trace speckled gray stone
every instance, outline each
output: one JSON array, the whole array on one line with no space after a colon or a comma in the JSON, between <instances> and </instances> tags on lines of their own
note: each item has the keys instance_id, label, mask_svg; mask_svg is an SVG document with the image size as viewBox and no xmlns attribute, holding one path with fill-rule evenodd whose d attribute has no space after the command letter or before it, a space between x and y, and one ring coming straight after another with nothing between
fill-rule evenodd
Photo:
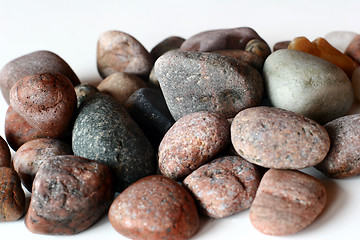
<instances>
[{"instance_id":1,"label":"speckled gray stone","mask_svg":"<svg viewBox=\"0 0 360 240\"><path fill-rule=\"evenodd\" d=\"M73 150L75 155L98 161L109 166L112 171L115 178L115 187L117 191L121 191L130 184L143 177L152 174L156 173L156 162L154 152L151 145L144 134L122 106L114 99L110 96L100 93L96 93L85 100L81 106L73 128L72 141Z\"/></svg>"},{"instance_id":2,"label":"speckled gray stone","mask_svg":"<svg viewBox=\"0 0 360 240\"><path fill-rule=\"evenodd\" d=\"M176 50L172 50L161 56L155 63L155 73L170 111L174 118L176 120L188 114L200 111L211 111L223 115L228 118L233 117L241 110L250 107L259 105L261 101L263 92L263 81L261 76L258 71L249 65L245 64L241 64L238 60L225 56L219 54L203 52L184 52Z\"/></svg>"}]
</instances>

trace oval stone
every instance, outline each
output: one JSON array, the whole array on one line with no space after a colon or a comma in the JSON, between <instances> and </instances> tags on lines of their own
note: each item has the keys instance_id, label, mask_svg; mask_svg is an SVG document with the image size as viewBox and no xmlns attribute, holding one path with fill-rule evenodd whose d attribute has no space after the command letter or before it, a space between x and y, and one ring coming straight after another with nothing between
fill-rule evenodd
<instances>
[{"instance_id":1,"label":"oval stone","mask_svg":"<svg viewBox=\"0 0 360 240\"><path fill-rule=\"evenodd\" d=\"M262 106L253 108L246 109L238 113L233 120L231 127L231 138L233 146L240 156L253 163L267 168L288 169L299 169L316 165L324 159L330 147L330 140L326 131L321 125L314 121L296 113L281 109Z\"/></svg>"},{"instance_id":2,"label":"oval stone","mask_svg":"<svg viewBox=\"0 0 360 240\"><path fill-rule=\"evenodd\" d=\"M74 124L72 138L72 147L75 155L97 161L105 164L110 167L115 178L115 187L117 191L121 191L132 183L141 178L156 172L156 161L153 148L147 138L127 112L124 107L120 104L112 97L102 93L97 93L88 97L81 106L77 117Z\"/></svg>"},{"instance_id":3,"label":"oval stone","mask_svg":"<svg viewBox=\"0 0 360 240\"><path fill-rule=\"evenodd\" d=\"M189 239L195 234L199 227L199 218L195 203L191 196L183 187L173 180L161 175L156 175L143 178L130 186L126 189L115 199L110 208L109 213L109 219L111 224L115 230L126 237L133 239L144 239L161 240L165 239L172 240Z\"/></svg>"},{"instance_id":4,"label":"oval stone","mask_svg":"<svg viewBox=\"0 0 360 240\"><path fill-rule=\"evenodd\" d=\"M259 72L249 65L240 63L236 59L213 53L195 52L185 52L173 50L161 56L155 63L155 73L170 111L175 120L176 120L188 114L200 111L211 111L223 115L228 118L232 117L242 109L259 105L261 101L263 92L263 81Z\"/></svg>"},{"instance_id":5,"label":"oval stone","mask_svg":"<svg viewBox=\"0 0 360 240\"><path fill-rule=\"evenodd\" d=\"M262 233L269 235L275 235L280 236L292 234L298 232L311 224L323 210L326 204L326 190L323 184L317 179L305 173L295 170L283 170L271 169L266 172L261 181L254 200L250 209L250 220L253 226Z\"/></svg>"},{"instance_id":6,"label":"oval stone","mask_svg":"<svg viewBox=\"0 0 360 240\"><path fill-rule=\"evenodd\" d=\"M5 167L10 167L11 155L9 147L6 141L0 136L0 167L4 166Z\"/></svg>"},{"instance_id":7,"label":"oval stone","mask_svg":"<svg viewBox=\"0 0 360 240\"><path fill-rule=\"evenodd\" d=\"M180 179L185 177L200 166L211 160L214 156L228 145L230 139L229 132L229 124L226 118L212 112L206 112L202 111L187 115L177 121L169 130L165 135L160 144L158 158L160 171L164 175L174 179Z\"/></svg>"},{"instance_id":8,"label":"oval stone","mask_svg":"<svg viewBox=\"0 0 360 240\"><path fill-rule=\"evenodd\" d=\"M350 108L354 99L351 83L343 70L335 65L313 55L295 50L283 49L273 53L266 59L263 70L263 75L268 96L273 106L296 112L323 124L344 115Z\"/></svg>"}]
</instances>

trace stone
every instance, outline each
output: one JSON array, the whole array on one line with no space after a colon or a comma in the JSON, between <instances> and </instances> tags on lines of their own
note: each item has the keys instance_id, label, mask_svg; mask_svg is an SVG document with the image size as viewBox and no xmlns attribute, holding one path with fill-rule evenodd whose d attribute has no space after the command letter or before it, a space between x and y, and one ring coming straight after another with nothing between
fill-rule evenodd
<instances>
[{"instance_id":1,"label":"stone","mask_svg":"<svg viewBox=\"0 0 360 240\"><path fill-rule=\"evenodd\" d=\"M98 93L92 95L84 101L79 111L73 127L72 142L73 153L78 156L94 160L109 166L114 176L115 191L121 191L134 182L141 178L155 173L157 166L153 148L144 134L127 112L124 107L120 104L112 97L102 93Z\"/></svg>"},{"instance_id":2,"label":"stone","mask_svg":"<svg viewBox=\"0 0 360 240\"><path fill-rule=\"evenodd\" d=\"M247 64L242 64L236 59L213 53L195 52L185 52L173 50L166 53L159 58L154 65L156 74L169 109L175 121L188 114L200 111L211 111L223 115L227 118L232 117L242 109L259 105L261 101L264 89L262 77L256 69Z\"/></svg>"},{"instance_id":3,"label":"stone","mask_svg":"<svg viewBox=\"0 0 360 240\"><path fill-rule=\"evenodd\" d=\"M0 167L0 222L16 221L23 216L25 209L25 195L23 190L21 186L21 182L16 172L12 169L8 167Z\"/></svg>"},{"instance_id":4,"label":"stone","mask_svg":"<svg viewBox=\"0 0 360 240\"><path fill-rule=\"evenodd\" d=\"M67 77L71 82L73 86L80 84L80 80L75 73L71 68L61 57L54 53L50 51L36 51L31 53L17 58L11 61L4 66L0 72L0 87L3 95L7 103L9 104L9 92L13 85L20 79L29 75L35 74L48 73L58 73L63 75Z\"/></svg>"},{"instance_id":5,"label":"stone","mask_svg":"<svg viewBox=\"0 0 360 240\"><path fill-rule=\"evenodd\" d=\"M252 28L246 27L237 27L239 28L221 29L212 30L201 32L185 40L182 44L180 48L181 51L191 51L208 52L217 50L234 49L239 49L244 50L246 45L250 40L255 39L262 39Z\"/></svg>"},{"instance_id":6,"label":"stone","mask_svg":"<svg viewBox=\"0 0 360 240\"><path fill-rule=\"evenodd\" d=\"M226 56L231 57L236 59L242 63L245 63L250 65L259 71L262 71L263 65L265 60L263 58L256 54L252 52L238 49L230 49L228 50L221 50L213 51L213 53L217 53Z\"/></svg>"},{"instance_id":7,"label":"stone","mask_svg":"<svg viewBox=\"0 0 360 240\"><path fill-rule=\"evenodd\" d=\"M146 88L140 88L131 95L126 102L124 106L132 118L139 126L152 145L154 149L158 149L159 145L165 134L175 122L169 111L164 98L160 90L156 89Z\"/></svg>"},{"instance_id":8,"label":"stone","mask_svg":"<svg viewBox=\"0 0 360 240\"><path fill-rule=\"evenodd\" d=\"M295 170L285 170L271 169L266 172L261 181L255 198L250 209L250 220L253 226L259 231L265 234L270 235L281 236L293 234L302 230L311 224L319 215L323 210L326 204L326 190L323 184L317 179L305 173Z\"/></svg>"},{"instance_id":9,"label":"stone","mask_svg":"<svg viewBox=\"0 0 360 240\"><path fill-rule=\"evenodd\" d=\"M353 89L355 99L358 101L360 101L360 67L359 67L355 69L352 76L351 81Z\"/></svg>"},{"instance_id":10,"label":"stone","mask_svg":"<svg viewBox=\"0 0 360 240\"><path fill-rule=\"evenodd\" d=\"M97 65L98 71L102 78L106 78L113 73L118 72L122 72L140 75L144 76L149 74L153 65L153 60L150 54L139 41L132 36L124 32L118 31L106 31L99 36L97 47Z\"/></svg>"},{"instance_id":11,"label":"stone","mask_svg":"<svg viewBox=\"0 0 360 240\"><path fill-rule=\"evenodd\" d=\"M283 49L275 52L270 55L265 62L263 70L263 75L268 97L273 106L296 112L323 124L341 116L348 112L353 102L353 92L351 83L345 73L337 66L313 55L295 50Z\"/></svg>"},{"instance_id":12,"label":"stone","mask_svg":"<svg viewBox=\"0 0 360 240\"><path fill-rule=\"evenodd\" d=\"M212 112L201 111L187 115L178 120L168 131L160 143L158 156L159 168L162 174L173 179L181 179L185 177L202 165L212 160L215 156L218 153L228 145L230 138L229 124L226 118Z\"/></svg>"},{"instance_id":13,"label":"stone","mask_svg":"<svg viewBox=\"0 0 360 240\"><path fill-rule=\"evenodd\" d=\"M127 238L136 239L145 239L160 240L165 239L170 240L185 239L189 239L196 233L199 228L199 218L195 203L191 196L183 187L173 180L161 175L153 175L141 179L127 188L121 193L117 197L112 204L109 211L109 219L112 226L115 230Z\"/></svg>"},{"instance_id":14,"label":"stone","mask_svg":"<svg viewBox=\"0 0 360 240\"><path fill-rule=\"evenodd\" d=\"M185 40L184 38L177 36L171 36L166 38L155 46L153 48L150 52L150 53L154 60L155 60L159 57L165 53L170 50L177 49L179 49L181 45Z\"/></svg>"},{"instance_id":15,"label":"stone","mask_svg":"<svg viewBox=\"0 0 360 240\"><path fill-rule=\"evenodd\" d=\"M156 76L154 67L153 67L149 75L149 83L153 85L154 87L159 88L160 88L160 85L158 80Z\"/></svg>"},{"instance_id":16,"label":"stone","mask_svg":"<svg viewBox=\"0 0 360 240\"><path fill-rule=\"evenodd\" d=\"M10 103L16 112L21 116L33 127L45 133L47 137L58 138L64 136L71 127L72 121L75 114L76 106L76 94L73 86L69 80L65 76L55 73L43 73L45 74L30 75L18 80L10 90Z\"/></svg>"},{"instance_id":17,"label":"stone","mask_svg":"<svg viewBox=\"0 0 360 240\"><path fill-rule=\"evenodd\" d=\"M269 46L264 40L260 39L252 39L247 43L245 47L245 51L248 51L254 53L259 56L263 58L264 60L271 54L271 50Z\"/></svg>"},{"instance_id":18,"label":"stone","mask_svg":"<svg viewBox=\"0 0 360 240\"><path fill-rule=\"evenodd\" d=\"M324 126L328 133L331 141L331 146L329 151L325 159L314 167L320 171L327 176L331 178L346 178L356 176L360 174L360 164L358 160L360 151L360 141L358 137L360 133L360 114L355 114L338 118L328 123Z\"/></svg>"},{"instance_id":19,"label":"stone","mask_svg":"<svg viewBox=\"0 0 360 240\"><path fill-rule=\"evenodd\" d=\"M25 217L25 224L29 231L36 234L57 235L72 235L84 231L92 225L106 212L112 201L114 196L114 191L112 185L112 178L109 168L104 165L97 162L71 155L55 156L42 164L34 180L29 208Z\"/></svg>"},{"instance_id":20,"label":"stone","mask_svg":"<svg viewBox=\"0 0 360 240\"><path fill-rule=\"evenodd\" d=\"M110 75L103 80L102 80L98 86L99 91L110 95L120 102L118 103L125 104L126 100L137 90L141 88L143 88L147 86L145 82L139 77L133 74L124 73L120 72L117 72Z\"/></svg>"},{"instance_id":21,"label":"stone","mask_svg":"<svg viewBox=\"0 0 360 240\"><path fill-rule=\"evenodd\" d=\"M293 39L288 46L288 49L291 49L309 53L313 55L324 59L336 65L342 69L346 74L350 79L355 68L359 66L359 64L348 56L342 53L334 47L329 44L324 38L318 38L311 42L306 38L304 37L298 37Z\"/></svg>"},{"instance_id":22,"label":"stone","mask_svg":"<svg viewBox=\"0 0 360 240\"><path fill-rule=\"evenodd\" d=\"M0 167L10 167L11 155L9 147L6 141L0 136Z\"/></svg>"},{"instance_id":23,"label":"stone","mask_svg":"<svg viewBox=\"0 0 360 240\"><path fill-rule=\"evenodd\" d=\"M100 92L98 88L88 83L82 83L74 87L77 99L77 108L79 108L82 102L89 96L95 93L96 93Z\"/></svg>"},{"instance_id":24,"label":"stone","mask_svg":"<svg viewBox=\"0 0 360 240\"><path fill-rule=\"evenodd\" d=\"M345 51L345 54L349 56L359 64L360 64L360 34L355 36L348 46Z\"/></svg>"},{"instance_id":25,"label":"stone","mask_svg":"<svg viewBox=\"0 0 360 240\"><path fill-rule=\"evenodd\" d=\"M70 155L73 153L70 145L63 141L57 139L45 138L40 138L29 141L25 143L18 149L14 155L13 160L13 165L14 169L18 174L24 187L30 192L32 191L32 186L33 180L42 163L43 164L49 157L60 155Z\"/></svg>"},{"instance_id":26,"label":"stone","mask_svg":"<svg viewBox=\"0 0 360 240\"><path fill-rule=\"evenodd\" d=\"M281 41L274 44L273 48L273 52L274 52L281 49L287 49L289 44L290 44L291 41L287 40L285 41Z\"/></svg>"},{"instance_id":27,"label":"stone","mask_svg":"<svg viewBox=\"0 0 360 240\"><path fill-rule=\"evenodd\" d=\"M323 37L329 42L329 43L341 52L344 53L346 49L352 40L357 34L357 33L349 31L333 31L328 33Z\"/></svg>"},{"instance_id":28,"label":"stone","mask_svg":"<svg viewBox=\"0 0 360 240\"><path fill-rule=\"evenodd\" d=\"M185 188L191 192L203 213L208 216L214 218L221 218L230 216L243 210L250 208L256 193L261 177L260 173L254 165L240 157L233 156L224 157L218 158L200 167L185 178L183 182Z\"/></svg>"},{"instance_id":29,"label":"stone","mask_svg":"<svg viewBox=\"0 0 360 240\"><path fill-rule=\"evenodd\" d=\"M330 148L330 139L325 129L318 123L301 115L282 109L262 106L260 107L249 108L239 112L235 117L231 125L231 137L232 143L237 153L248 161L255 164L268 168L285 169L300 169L316 165L324 159Z\"/></svg>"}]
</instances>

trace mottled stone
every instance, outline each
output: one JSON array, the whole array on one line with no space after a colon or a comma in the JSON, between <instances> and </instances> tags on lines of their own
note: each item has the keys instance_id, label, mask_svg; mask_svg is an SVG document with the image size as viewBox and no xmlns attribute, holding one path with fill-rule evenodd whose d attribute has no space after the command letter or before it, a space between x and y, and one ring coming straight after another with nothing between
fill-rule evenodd
<instances>
[{"instance_id":1,"label":"mottled stone","mask_svg":"<svg viewBox=\"0 0 360 240\"><path fill-rule=\"evenodd\" d=\"M246 109L238 113L233 120L231 127L231 138L233 146L240 156L253 163L267 168L288 169L299 169L316 165L324 159L330 147L330 140L326 131L321 125L314 121L296 113L281 109L262 106Z\"/></svg>"},{"instance_id":2,"label":"mottled stone","mask_svg":"<svg viewBox=\"0 0 360 240\"><path fill-rule=\"evenodd\" d=\"M206 215L215 218L221 218L229 216L239 212L250 207L255 196L258 186L260 182L261 176L255 165L252 164L240 157L234 156L229 156L216 159L209 163L202 166L193 172L184 179L183 183L186 188L190 190L201 209Z\"/></svg>"},{"instance_id":3,"label":"mottled stone","mask_svg":"<svg viewBox=\"0 0 360 240\"><path fill-rule=\"evenodd\" d=\"M76 107L76 94L73 86L66 76L54 73L43 73L45 74L30 75L18 80L10 90L10 103L13 108L17 112L32 126L36 129L46 133L46 137L58 138L64 136L71 126Z\"/></svg>"},{"instance_id":4,"label":"mottled stone","mask_svg":"<svg viewBox=\"0 0 360 240\"><path fill-rule=\"evenodd\" d=\"M104 165L97 162L71 155L65 156L55 156L42 164L34 180L30 204L25 219L26 226L31 232L39 234L58 235L70 235L78 233L85 230L95 223L104 213L108 208L113 200L114 192L112 186L112 178L109 168Z\"/></svg>"},{"instance_id":5,"label":"mottled stone","mask_svg":"<svg viewBox=\"0 0 360 240\"><path fill-rule=\"evenodd\" d=\"M9 92L13 85L20 79L29 75L35 74L39 74L48 72L61 74L67 77L71 82L75 86L80 84L79 78L77 76L68 64L59 56L52 52L48 51L36 51L29 54L22 56L11 61L4 66L0 72L0 88L5 99L9 104Z\"/></svg>"},{"instance_id":6,"label":"mottled stone","mask_svg":"<svg viewBox=\"0 0 360 240\"><path fill-rule=\"evenodd\" d=\"M200 111L211 111L223 115L228 118L233 116L242 109L259 105L261 101L263 92L263 81L261 76L257 70L247 64L242 64L236 59L213 53L195 52L184 52L173 50L161 56L155 63L155 73L157 77L164 95L166 102L173 117L176 120L188 114Z\"/></svg>"},{"instance_id":7,"label":"mottled stone","mask_svg":"<svg viewBox=\"0 0 360 240\"><path fill-rule=\"evenodd\" d=\"M263 65L265 60L263 58L256 54L252 52L238 49L231 49L227 50L218 50L213 52L213 53L217 53L226 56L231 57L236 59L242 63L246 63L250 65L256 69L260 71L262 71Z\"/></svg>"},{"instance_id":8,"label":"mottled stone","mask_svg":"<svg viewBox=\"0 0 360 240\"><path fill-rule=\"evenodd\" d=\"M77 108L79 108L82 102L89 96L95 93L98 93L99 91L100 90L96 87L88 83L82 83L74 87L77 99Z\"/></svg>"},{"instance_id":9,"label":"mottled stone","mask_svg":"<svg viewBox=\"0 0 360 240\"><path fill-rule=\"evenodd\" d=\"M140 75L148 75L150 72L153 65L153 60L150 54L143 46L139 41L132 36L126 33L119 31L108 31L101 34L98 40L97 49L97 67L100 75L105 78L113 73L118 72L123 72Z\"/></svg>"},{"instance_id":10,"label":"mottled stone","mask_svg":"<svg viewBox=\"0 0 360 240\"><path fill-rule=\"evenodd\" d=\"M105 164L110 167L114 176L115 187L117 191L121 191L132 183L145 176L156 173L156 161L152 147L150 143L138 126L130 116L122 105L110 96L100 93L98 93L91 96L84 101L80 109L73 128L72 143L72 147L75 155L97 161Z\"/></svg>"},{"instance_id":11,"label":"mottled stone","mask_svg":"<svg viewBox=\"0 0 360 240\"><path fill-rule=\"evenodd\" d=\"M354 115L348 115L334 120L328 123L324 126L328 133L330 137L331 145L330 149L325 159L316 166L317 169L327 176L333 178L345 178L360 175L360 164L359 160L360 150L360 142L359 138L360 130L360 114L356 114Z\"/></svg>"},{"instance_id":12,"label":"mottled stone","mask_svg":"<svg viewBox=\"0 0 360 240\"><path fill-rule=\"evenodd\" d=\"M122 104L125 104L126 100L137 90L141 88L143 88L147 86L145 82L139 77L133 74L124 73L120 72L117 72L112 74L107 77L102 81L100 83L97 88L102 92L110 95L116 99L117 100Z\"/></svg>"},{"instance_id":13,"label":"mottled stone","mask_svg":"<svg viewBox=\"0 0 360 240\"><path fill-rule=\"evenodd\" d=\"M169 129L175 122L169 111L164 98L160 90L147 88L141 88L133 93L128 99L124 105L126 109L134 120L139 126L142 130L152 145L154 149L158 149L159 145L165 134Z\"/></svg>"},{"instance_id":14,"label":"mottled stone","mask_svg":"<svg viewBox=\"0 0 360 240\"><path fill-rule=\"evenodd\" d=\"M48 138L40 138L33 140L29 141L24 144L18 149L14 155L13 160L13 165L14 169L18 174L20 178L22 183L29 192L33 191L32 190L32 186L33 180L35 176L41 165L45 161L50 157L58 155L71 155L72 151L71 146L61 140Z\"/></svg>"},{"instance_id":15,"label":"mottled stone","mask_svg":"<svg viewBox=\"0 0 360 240\"><path fill-rule=\"evenodd\" d=\"M111 224L115 230L124 236L133 239L172 240L183 240L191 238L195 234L199 227L199 218L194 201L188 192L181 186L173 180L161 175L155 175L146 177L138 181L126 189L115 199L110 208L109 213L109 219Z\"/></svg>"},{"instance_id":16,"label":"mottled stone","mask_svg":"<svg viewBox=\"0 0 360 240\"><path fill-rule=\"evenodd\" d=\"M271 50L269 46L264 40L260 39L252 39L247 43L245 47L245 51L248 51L253 53L261 57L265 60L271 53Z\"/></svg>"},{"instance_id":17,"label":"mottled stone","mask_svg":"<svg viewBox=\"0 0 360 240\"><path fill-rule=\"evenodd\" d=\"M346 49L352 40L357 34L358 33L347 31L333 31L328 33L324 36L324 37L329 43L340 51L344 53Z\"/></svg>"},{"instance_id":18,"label":"mottled stone","mask_svg":"<svg viewBox=\"0 0 360 240\"><path fill-rule=\"evenodd\" d=\"M227 119L215 113L202 111L187 115L177 121L169 130L165 135L160 144L158 158L160 171L164 175L174 179L180 179L185 177L197 168L213 159L215 155L225 148L228 144L230 140L229 125Z\"/></svg>"},{"instance_id":19,"label":"mottled stone","mask_svg":"<svg viewBox=\"0 0 360 240\"><path fill-rule=\"evenodd\" d=\"M13 221L17 220L22 217L25 209L25 196L24 192L22 188L20 179L17 174L13 169L6 167L0 167L0 222Z\"/></svg>"},{"instance_id":20,"label":"mottled stone","mask_svg":"<svg viewBox=\"0 0 360 240\"><path fill-rule=\"evenodd\" d=\"M180 48L181 44L186 40L184 38L176 36L171 36L158 43L150 52L150 53L152 56L154 60L155 60L162 55L168 51L171 50Z\"/></svg>"},{"instance_id":21,"label":"mottled stone","mask_svg":"<svg viewBox=\"0 0 360 240\"><path fill-rule=\"evenodd\" d=\"M305 173L294 170L281 170L271 169L266 172L261 181L255 198L250 209L250 220L253 226L262 233L269 235L275 235L279 236L293 234L300 231L308 226L315 220L325 207L326 203L326 190L323 184L317 179Z\"/></svg>"},{"instance_id":22,"label":"mottled stone","mask_svg":"<svg viewBox=\"0 0 360 240\"><path fill-rule=\"evenodd\" d=\"M203 52L219 50L232 49L240 49L244 50L246 45L250 40L255 39L262 39L252 28L246 27L238 27L240 28L222 29L212 30L199 33L189 38L184 41L180 48L181 51L199 51Z\"/></svg>"},{"instance_id":23,"label":"mottled stone","mask_svg":"<svg viewBox=\"0 0 360 240\"><path fill-rule=\"evenodd\" d=\"M289 44L290 44L291 41L281 41L276 43L275 43L273 47L273 51L275 52L275 51L283 49L287 49Z\"/></svg>"},{"instance_id":24,"label":"mottled stone","mask_svg":"<svg viewBox=\"0 0 360 240\"><path fill-rule=\"evenodd\" d=\"M263 75L268 96L273 106L293 111L315 120L322 124L324 124L347 113L353 102L353 92L351 84L345 73L337 66L313 55L295 50L283 49L273 53L266 59L263 70Z\"/></svg>"},{"instance_id":25,"label":"mottled stone","mask_svg":"<svg viewBox=\"0 0 360 240\"><path fill-rule=\"evenodd\" d=\"M0 167L10 167L11 154L10 151L9 147L6 141L0 136Z\"/></svg>"},{"instance_id":26,"label":"mottled stone","mask_svg":"<svg viewBox=\"0 0 360 240\"><path fill-rule=\"evenodd\" d=\"M350 43L348 47L346 49L345 54L349 56L359 64L360 64L360 34L358 35L356 35Z\"/></svg>"}]
</instances>

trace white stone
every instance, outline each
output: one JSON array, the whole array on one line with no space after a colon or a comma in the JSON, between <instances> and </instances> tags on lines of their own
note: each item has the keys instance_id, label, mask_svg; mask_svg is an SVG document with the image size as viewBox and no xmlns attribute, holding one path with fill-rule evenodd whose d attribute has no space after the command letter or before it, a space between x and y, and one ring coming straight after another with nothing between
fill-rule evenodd
<instances>
[{"instance_id":1,"label":"white stone","mask_svg":"<svg viewBox=\"0 0 360 240\"><path fill-rule=\"evenodd\" d=\"M334 31L327 34L326 34L324 38L334 47L343 53L344 53L350 43L357 34L358 33L347 31Z\"/></svg>"}]
</instances>

